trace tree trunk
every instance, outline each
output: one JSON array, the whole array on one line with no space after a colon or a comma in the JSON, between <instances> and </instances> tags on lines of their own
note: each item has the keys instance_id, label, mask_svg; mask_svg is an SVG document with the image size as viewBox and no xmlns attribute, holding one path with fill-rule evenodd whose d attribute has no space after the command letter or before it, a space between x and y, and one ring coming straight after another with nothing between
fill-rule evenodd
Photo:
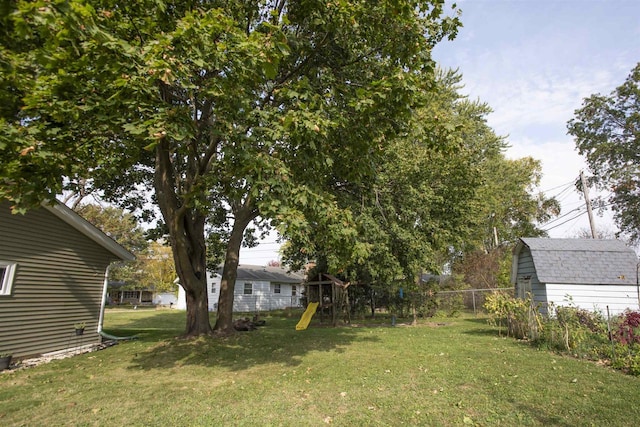
<instances>
[{"instance_id":1,"label":"tree trunk","mask_svg":"<svg viewBox=\"0 0 640 427\"><path fill-rule=\"evenodd\" d=\"M187 312L185 336L210 335L212 331L210 324L208 305L208 295L206 281L206 273L204 283L189 287L189 292L185 286Z\"/></svg>"},{"instance_id":2,"label":"tree trunk","mask_svg":"<svg viewBox=\"0 0 640 427\"><path fill-rule=\"evenodd\" d=\"M250 203L246 202L240 209L234 209L235 218L232 230L227 246L224 265L221 280L216 323L214 327L215 333L221 335L229 335L235 332L233 324L233 311L234 291L237 275L237 271L239 263L239 254L243 239L245 229L256 216L255 210L251 208Z\"/></svg>"},{"instance_id":3,"label":"tree trunk","mask_svg":"<svg viewBox=\"0 0 640 427\"><path fill-rule=\"evenodd\" d=\"M196 230L187 231L192 227L182 226L178 224L184 222L191 223L191 220L175 221L178 225L170 226L170 238L178 277L181 285L185 290L187 309L185 336L211 335L212 331L209 319L206 264L206 254L204 234L204 226L201 232L194 232L202 227L195 227ZM204 217L200 220L204 225Z\"/></svg>"},{"instance_id":4,"label":"tree trunk","mask_svg":"<svg viewBox=\"0 0 640 427\"><path fill-rule=\"evenodd\" d=\"M375 292L372 287L370 294L370 301L371 317L372 319L375 318L375 310L376 306L375 301Z\"/></svg>"},{"instance_id":5,"label":"tree trunk","mask_svg":"<svg viewBox=\"0 0 640 427\"><path fill-rule=\"evenodd\" d=\"M206 247L204 233L205 215L196 208L186 206L176 193L176 181L174 177L170 156L165 142L161 140L156 149L156 164L154 181L158 205L168 228L170 241L177 274L186 295L187 313L185 336L211 335L212 331L209 320L206 265Z\"/></svg>"}]
</instances>

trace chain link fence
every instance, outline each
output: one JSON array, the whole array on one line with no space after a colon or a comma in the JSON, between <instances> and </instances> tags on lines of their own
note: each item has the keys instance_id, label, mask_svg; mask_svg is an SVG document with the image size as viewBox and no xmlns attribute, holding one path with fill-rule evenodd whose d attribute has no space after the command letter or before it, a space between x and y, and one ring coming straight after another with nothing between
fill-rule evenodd
<instances>
[{"instance_id":1,"label":"chain link fence","mask_svg":"<svg viewBox=\"0 0 640 427\"><path fill-rule=\"evenodd\" d=\"M436 295L439 311L447 311L454 312L461 309L472 310L474 314L484 313L484 303L487 295L497 292L506 292L513 296L514 290L513 286L506 288L497 288L471 289L444 291L438 291Z\"/></svg>"}]
</instances>

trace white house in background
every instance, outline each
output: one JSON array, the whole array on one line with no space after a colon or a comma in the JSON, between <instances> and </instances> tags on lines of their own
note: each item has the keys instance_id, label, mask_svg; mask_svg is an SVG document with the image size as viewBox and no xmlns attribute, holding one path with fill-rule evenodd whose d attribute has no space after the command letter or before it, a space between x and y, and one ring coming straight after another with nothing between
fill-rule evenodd
<instances>
[{"instance_id":1,"label":"white house in background","mask_svg":"<svg viewBox=\"0 0 640 427\"><path fill-rule=\"evenodd\" d=\"M237 273L237 277L234 288L234 302L233 306L234 312L243 312L266 311L300 306L300 299L303 288L304 275L294 272L290 272L280 267L270 267L251 265L239 265ZM215 272L209 272L207 279L208 293L208 303L210 311L217 311L221 279L222 267ZM178 283L178 299L176 309L186 309L186 297L184 289Z\"/></svg>"},{"instance_id":2,"label":"white house in background","mask_svg":"<svg viewBox=\"0 0 640 427\"><path fill-rule=\"evenodd\" d=\"M516 296L523 298L529 293L533 296L534 302L541 304L541 312L546 313L548 305L563 306L572 305L583 309L607 313L607 306L611 315L619 314L628 309L639 310L640 290L637 280L638 260L634 251L619 240L580 239L522 238L514 250L513 256L511 281L515 288Z\"/></svg>"}]
</instances>

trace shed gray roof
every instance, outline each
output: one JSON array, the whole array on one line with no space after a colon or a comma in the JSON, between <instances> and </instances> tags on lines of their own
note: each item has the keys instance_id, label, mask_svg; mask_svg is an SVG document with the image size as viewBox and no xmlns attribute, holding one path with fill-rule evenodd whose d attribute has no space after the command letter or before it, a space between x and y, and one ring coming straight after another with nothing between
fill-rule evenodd
<instances>
[{"instance_id":1,"label":"shed gray roof","mask_svg":"<svg viewBox=\"0 0 640 427\"><path fill-rule=\"evenodd\" d=\"M538 280L543 283L574 284L610 284L629 285L636 284L636 266L638 262L635 252L622 241L610 239L605 240L597 239L560 239L538 238L522 238L520 243L514 251L517 256L525 245L531 252Z\"/></svg>"},{"instance_id":2,"label":"shed gray roof","mask_svg":"<svg viewBox=\"0 0 640 427\"><path fill-rule=\"evenodd\" d=\"M236 280L257 281L267 281L277 283L293 283L291 284L302 283L304 280L304 276L296 272L289 272L285 269L281 267L275 267L252 265L247 265L241 264L238 267ZM222 275L222 266L217 271L218 274Z\"/></svg>"}]
</instances>

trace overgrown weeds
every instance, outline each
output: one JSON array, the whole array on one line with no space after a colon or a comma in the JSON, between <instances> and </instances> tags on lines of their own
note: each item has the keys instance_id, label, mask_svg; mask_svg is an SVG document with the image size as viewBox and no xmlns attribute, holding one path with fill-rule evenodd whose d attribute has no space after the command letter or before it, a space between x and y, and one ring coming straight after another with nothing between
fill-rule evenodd
<instances>
[{"instance_id":1,"label":"overgrown weeds","mask_svg":"<svg viewBox=\"0 0 640 427\"><path fill-rule=\"evenodd\" d=\"M515 298L503 293L497 293L487 297L485 307L489 314L489 322L499 327L500 334L505 327L507 336L528 340L535 346L580 358L603 362L615 368L636 376L640 375L640 312L629 310L617 316L605 317L602 313L586 310L575 306L569 301L569 306L547 307L547 315L541 314L539 305L534 302L530 296L525 299Z\"/></svg>"}]
</instances>

